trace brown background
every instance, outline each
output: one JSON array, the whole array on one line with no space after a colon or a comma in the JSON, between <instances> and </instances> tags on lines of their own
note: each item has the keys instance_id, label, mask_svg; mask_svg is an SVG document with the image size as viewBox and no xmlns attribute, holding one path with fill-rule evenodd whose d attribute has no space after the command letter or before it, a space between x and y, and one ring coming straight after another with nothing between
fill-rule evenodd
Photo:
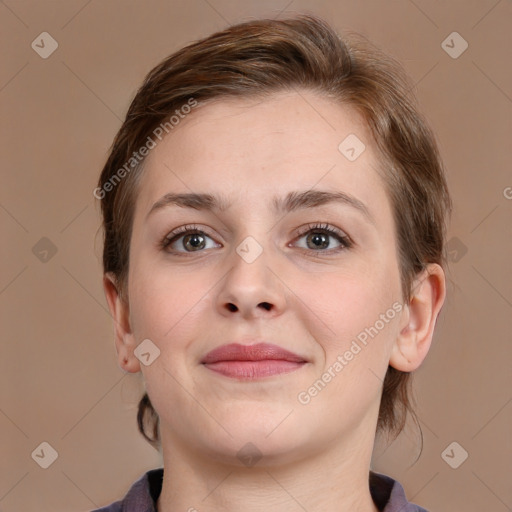
<instances>
[{"instance_id":1,"label":"brown background","mask_svg":"<svg viewBox=\"0 0 512 512\"><path fill-rule=\"evenodd\" d=\"M135 410L142 387L139 375L125 375L116 364L112 324L101 287L101 246L99 208L92 192L109 147L139 83L157 62L184 44L240 21L262 16L282 18L305 10L323 16L339 30L358 30L403 62L416 84L420 103L438 138L456 208L450 230L451 265L447 300L429 356L414 380L425 447L418 461L418 436L411 428L386 449L377 444L372 468L398 479L404 486L409 499L435 512L511 510L512 504L511 469L511 399L512 213L511 136L512 77L511 68L512 3L506 0L456 1L236 1L222 0L160 1L5 1L0 4L0 32L3 60L0 72L2 179L0 194L1 251L0 304L2 339L0 382L0 511L85 511L123 497L129 485L146 470L162 465L159 455L136 433ZM470 454L466 462L453 470L440 455L455 440ZM30 455L45 440L58 452L58 459L47 469L42 469ZM451 58L440 45L455 30L470 44L458 59ZM45 30L58 42L58 49L45 60L30 45Z\"/></svg>"}]
</instances>

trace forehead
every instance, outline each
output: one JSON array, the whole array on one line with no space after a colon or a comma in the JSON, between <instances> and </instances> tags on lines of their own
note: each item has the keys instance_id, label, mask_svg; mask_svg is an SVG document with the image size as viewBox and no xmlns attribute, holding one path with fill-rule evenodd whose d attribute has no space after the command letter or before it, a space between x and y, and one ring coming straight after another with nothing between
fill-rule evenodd
<instances>
[{"instance_id":1,"label":"forehead","mask_svg":"<svg viewBox=\"0 0 512 512\"><path fill-rule=\"evenodd\" d=\"M147 211L166 192L208 192L245 201L249 198L282 196L291 190L317 188L339 190L356 195L364 202L378 203L383 200L383 184L378 171L379 162L369 130L359 113L352 107L335 103L310 91L278 93L263 99L221 99L199 106L181 120L165 138L149 153L145 163L137 200L137 210ZM354 161L352 147L360 154Z\"/></svg>"}]
</instances>

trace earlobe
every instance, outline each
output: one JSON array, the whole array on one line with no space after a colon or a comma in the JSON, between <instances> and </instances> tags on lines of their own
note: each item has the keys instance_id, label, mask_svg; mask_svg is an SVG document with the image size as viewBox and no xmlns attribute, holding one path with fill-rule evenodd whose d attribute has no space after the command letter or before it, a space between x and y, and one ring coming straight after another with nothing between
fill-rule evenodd
<instances>
[{"instance_id":1,"label":"earlobe","mask_svg":"<svg viewBox=\"0 0 512 512\"><path fill-rule=\"evenodd\" d=\"M405 305L402 315L403 321L400 332L393 346L389 364L400 371L409 372L416 370L424 360L430 348L437 319L444 301L446 292L445 283L445 276L441 266L437 264L429 264L425 270L417 277L414 283L409 304Z\"/></svg>"},{"instance_id":2,"label":"earlobe","mask_svg":"<svg viewBox=\"0 0 512 512\"><path fill-rule=\"evenodd\" d=\"M114 332L116 349L118 356L118 364L125 372L135 373L141 370L139 359L135 358L134 351L137 345L136 341L131 330L129 315L129 305L120 295L115 276L109 272L103 276L103 288L110 312L114 322Z\"/></svg>"}]
</instances>

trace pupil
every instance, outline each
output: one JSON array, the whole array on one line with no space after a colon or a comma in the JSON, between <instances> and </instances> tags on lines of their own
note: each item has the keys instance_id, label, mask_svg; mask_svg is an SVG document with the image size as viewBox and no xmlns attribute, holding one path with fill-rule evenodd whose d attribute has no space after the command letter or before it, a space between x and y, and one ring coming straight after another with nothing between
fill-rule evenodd
<instances>
[{"instance_id":1,"label":"pupil","mask_svg":"<svg viewBox=\"0 0 512 512\"><path fill-rule=\"evenodd\" d=\"M325 234L319 233L314 233L316 234L312 234L311 239L317 248L320 246L324 246L327 247L329 242L325 239L327 238ZM319 243L320 245L316 244Z\"/></svg>"},{"instance_id":2,"label":"pupil","mask_svg":"<svg viewBox=\"0 0 512 512\"><path fill-rule=\"evenodd\" d=\"M195 234L191 234L193 235L189 235L186 237L188 244L190 244L193 249L195 249L200 248L203 244L204 246L204 240L200 240L202 239L201 235Z\"/></svg>"}]
</instances>

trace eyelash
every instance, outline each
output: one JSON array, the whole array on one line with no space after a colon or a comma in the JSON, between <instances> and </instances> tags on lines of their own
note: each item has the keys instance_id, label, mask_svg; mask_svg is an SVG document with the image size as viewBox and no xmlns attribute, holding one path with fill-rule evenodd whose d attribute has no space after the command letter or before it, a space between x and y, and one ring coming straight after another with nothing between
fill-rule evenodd
<instances>
[{"instance_id":1,"label":"eyelash","mask_svg":"<svg viewBox=\"0 0 512 512\"><path fill-rule=\"evenodd\" d=\"M329 254L335 253L352 248L353 243L349 237L338 230L326 224L320 224L314 223L308 225L299 231L296 237L298 239L311 232L317 232L327 234L336 238L341 244L341 246L333 249L321 250L317 251L310 249L298 248L305 252L322 255L326 253ZM196 225L185 225L168 234L159 244L160 250L166 250L169 245L186 235L191 234L201 234L212 238L209 234L202 230ZM178 251L173 253L179 256L187 256L192 254L197 251Z\"/></svg>"}]
</instances>

